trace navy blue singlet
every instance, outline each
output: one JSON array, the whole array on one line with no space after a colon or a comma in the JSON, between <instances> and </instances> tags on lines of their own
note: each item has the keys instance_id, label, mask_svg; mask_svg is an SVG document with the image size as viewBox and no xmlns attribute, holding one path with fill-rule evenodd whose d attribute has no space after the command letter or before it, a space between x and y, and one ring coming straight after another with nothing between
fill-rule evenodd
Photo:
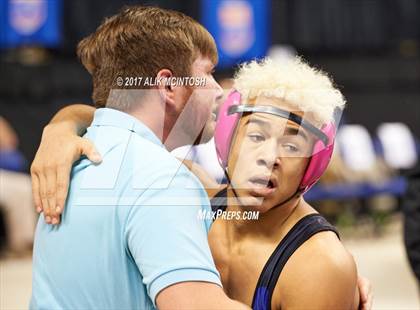
<instances>
[{"instance_id":1,"label":"navy blue singlet","mask_svg":"<svg viewBox=\"0 0 420 310\"><path fill-rule=\"evenodd\" d=\"M252 309L257 310L270 310L273 291L283 268L288 260L297 249L306 241L314 235L320 232L327 231L332 231L339 237L337 230L325 218L318 214L309 214L300 219L285 236L273 252L265 265L261 273L255 289L252 304ZM226 202L227 190L225 189L214 196L211 200L212 211L216 211L220 209L225 210L227 206Z\"/></svg>"}]
</instances>

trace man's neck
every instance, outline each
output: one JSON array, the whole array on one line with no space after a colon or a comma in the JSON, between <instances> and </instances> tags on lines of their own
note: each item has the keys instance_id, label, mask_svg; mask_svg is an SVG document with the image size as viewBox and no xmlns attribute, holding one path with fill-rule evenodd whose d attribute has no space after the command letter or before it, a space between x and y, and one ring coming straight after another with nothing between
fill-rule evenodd
<instances>
[{"instance_id":1,"label":"man's neck","mask_svg":"<svg viewBox=\"0 0 420 310\"><path fill-rule=\"evenodd\" d=\"M163 133L163 129L165 113L164 109L165 105L160 99L158 95L154 92L147 93L143 91L134 92L131 96L135 96L135 98L131 98L130 104L130 108L124 112L129 114L140 121L145 125L162 141Z\"/></svg>"},{"instance_id":2,"label":"man's neck","mask_svg":"<svg viewBox=\"0 0 420 310\"><path fill-rule=\"evenodd\" d=\"M170 151L181 146L194 143L191 139L179 123L177 124L173 118L167 115L159 103L148 102L136 109L126 112L139 120L151 130L165 146L168 151Z\"/></svg>"}]
</instances>

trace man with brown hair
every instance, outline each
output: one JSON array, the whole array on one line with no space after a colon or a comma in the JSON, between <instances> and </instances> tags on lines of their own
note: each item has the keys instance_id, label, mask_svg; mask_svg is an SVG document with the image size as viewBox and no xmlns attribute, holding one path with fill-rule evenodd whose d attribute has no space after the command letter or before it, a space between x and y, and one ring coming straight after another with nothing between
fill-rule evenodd
<instances>
[{"instance_id":1,"label":"man with brown hair","mask_svg":"<svg viewBox=\"0 0 420 310\"><path fill-rule=\"evenodd\" d=\"M104 22L96 32L79 43L78 54L93 79L93 100L98 108L84 137L94 142L102 156L102 164L97 166L87 159L80 160L73 166L68 197L60 226L54 227L44 222L58 223L45 209L38 222L35 240L33 264L33 288L30 309L51 309L150 309L156 307L163 309L237 309L245 306L228 298L223 291L206 238L211 223L198 218L198 213L211 210L207 195L200 182L167 151L178 146L209 138L214 124L211 114L213 104L221 98L221 89L211 75L217 59L216 47L212 37L199 23L181 13L150 7L129 7ZM34 189L51 195L41 203L51 209L61 208L43 181L34 177ZM179 83L189 77L203 79L207 82L198 86ZM64 170L55 174L52 169L48 179L55 181Z\"/></svg>"}]
</instances>

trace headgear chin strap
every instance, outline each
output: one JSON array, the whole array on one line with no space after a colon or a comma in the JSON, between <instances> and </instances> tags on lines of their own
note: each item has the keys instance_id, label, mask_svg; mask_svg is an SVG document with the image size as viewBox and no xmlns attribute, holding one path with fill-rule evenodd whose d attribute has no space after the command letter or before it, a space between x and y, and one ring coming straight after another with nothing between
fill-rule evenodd
<instances>
[{"instance_id":1,"label":"headgear chin strap","mask_svg":"<svg viewBox=\"0 0 420 310\"><path fill-rule=\"evenodd\" d=\"M335 132L335 127L333 123L326 124L320 130L299 116L293 113L271 106L240 105L241 99L241 94L234 89L220 107L214 135L216 150L220 165L225 170L227 166L229 153L234 133L236 128L243 113L255 113L255 112L272 114L292 120L315 135L318 139L314 145L312 154L300 184L295 194L286 201L286 202L293 198L298 193L303 194L309 190L319 179L325 171L331 158L334 146Z\"/></svg>"}]
</instances>

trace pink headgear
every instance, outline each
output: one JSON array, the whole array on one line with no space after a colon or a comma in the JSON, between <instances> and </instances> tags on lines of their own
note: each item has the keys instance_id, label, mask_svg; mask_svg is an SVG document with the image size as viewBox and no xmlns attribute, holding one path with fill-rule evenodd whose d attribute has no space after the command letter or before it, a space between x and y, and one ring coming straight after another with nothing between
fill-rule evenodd
<instances>
[{"instance_id":1,"label":"pink headgear","mask_svg":"<svg viewBox=\"0 0 420 310\"><path fill-rule=\"evenodd\" d=\"M227 166L229 153L233 137L236 127L243 112L258 112L258 106L253 107L240 105L241 99L241 94L234 90L230 94L225 101L220 107L214 135L216 150L219 162L224 170ZM306 192L316 183L325 171L331 158L334 146L335 130L335 126L332 122L323 126L321 130L314 130L319 132L319 140L314 144L314 148L308 165L298 189L301 194ZM313 127L311 124L306 123L306 126ZM231 112L236 109L236 112Z\"/></svg>"}]
</instances>

